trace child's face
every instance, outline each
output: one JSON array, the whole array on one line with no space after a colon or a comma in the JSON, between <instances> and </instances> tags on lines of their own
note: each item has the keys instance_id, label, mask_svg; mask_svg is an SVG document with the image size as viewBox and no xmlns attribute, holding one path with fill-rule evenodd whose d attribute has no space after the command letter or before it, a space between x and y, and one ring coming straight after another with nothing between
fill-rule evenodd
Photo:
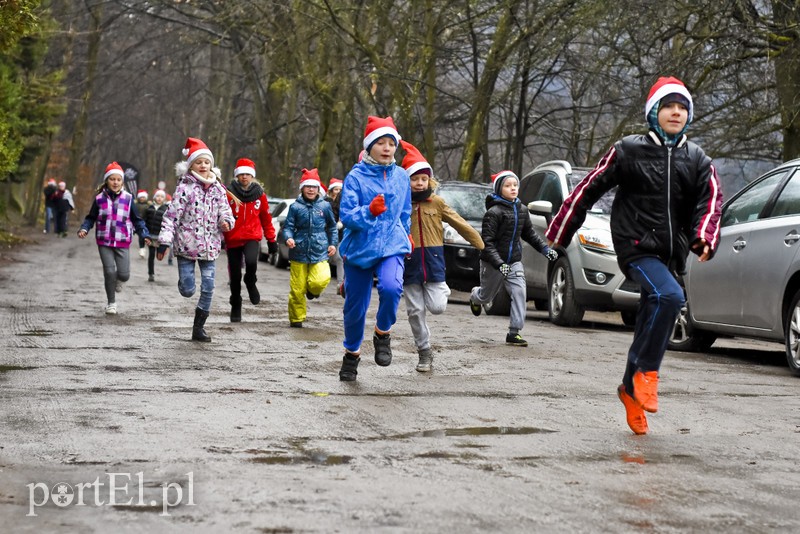
<instances>
[{"instance_id":1,"label":"child's face","mask_svg":"<svg viewBox=\"0 0 800 534\"><path fill-rule=\"evenodd\" d=\"M335 200L339 194L341 190L341 188L337 187L335 188L330 188L328 192L328 196L333 200Z\"/></svg>"},{"instance_id":2,"label":"child's face","mask_svg":"<svg viewBox=\"0 0 800 534\"><path fill-rule=\"evenodd\" d=\"M686 125L688 117L688 110L683 104L676 102L671 102L661 107L658 113L658 122L660 127L669 135L677 135L682 131Z\"/></svg>"},{"instance_id":3,"label":"child's face","mask_svg":"<svg viewBox=\"0 0 800 534\"><path fill-rule=\"evenodd\" d=\"M204 156L198 156L191 164L190 169L200 175L206 178L211 171L212 163L210 159Z\"/></svg>"},{"instance_id":4,"label":"child's face","mask_svg":"<svg viewBox=\"0 0 800 534\"><path fill-rule=\"evenodd\" d=\"M249 187L254 177L250 174L246 173L242 173L238 175L237 176L238 183L246 189Z\"/></svg>"},{"instance_id":5,"label":"child's face","mask_svg":"<svg viewBox=\"0 0 800 534\"><path fill-rule=\"evenodd\" d=\"M123 177L117 173L110 175L107 179L107 185L109 189L118 194L122 189L123 185Z\"/></svg>"},{"instance_id":6,"label":"child's face","mask_svg":"<svg viewBox=\"0 0 800 534\"><path fill-rule=\"evenodd\" d=\"M316 186L304 186L301 190L303 197L309 201L313 200L317 198L320 189Z\"/></svg>"},{"instance_id":7,"label":"child's face","mask_svg":"<svg viewBox=\"0 0 800 534\"><path fill-rule=\"evenodd\" d=\"M163 203L165 199L165 195L161 194L156 194L153 198L155 204L159 206Z\"/></svg>"},{"instance_id":8,"label":"child's face","mask_svg":"<svg viewBox=\"0 0 800 534\"><path fill-rule=\"evenodd\" d=\"M517 198L518 194L518 183L516 179L511 177L505 179L502 185L501 190L501 196L507 200L513 200Z\"/></svg>"},{"instance_id":9,"label":"child's face","mask_svg":"<svg viewBox=\"0 0 800 534\"><path fill-rule=\"evenodd\" d=\"M373 145L370 150L369 155L374 159L383 165L387 165L394 161L394 158L397 147L395 140L389 136L385 136L378 139Z\"/></svg>"},{"instance_id":10,"label":"child's face","mask_svg":"<svg viewBox=\"0 0 800 534\"><path fill-rule=\"evenodd\" d=\"M424 173L418 173L410 177L411 183L411 190L414 192L421 192L427 190L429 186L429 176Z\"/></svg>"}]
</instances>

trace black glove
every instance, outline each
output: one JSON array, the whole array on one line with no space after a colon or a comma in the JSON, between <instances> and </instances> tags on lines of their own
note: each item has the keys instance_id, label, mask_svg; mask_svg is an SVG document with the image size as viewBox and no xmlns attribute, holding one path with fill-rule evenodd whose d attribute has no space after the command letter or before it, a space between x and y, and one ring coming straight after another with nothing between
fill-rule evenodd
<instances>
[{"instance_id":1,"label":"black glove","mask_svg":"<svg viewBox=\"0 0 800 534\"><path fill-rule=\"evenodd\" d=\"M269 253L272 254L276 253L278 251L278 247L277 242L273 241L267 243Z\"/></svg>"},{"instance_id":2,"label":"black glove","mask_svg":"<svg viewBox=\"0 0 800 534\"><path fill-rule=\"evenodd\" d=\"M550 262L554 262L558 260L559 256L557 251L553 249L548 247L543 253L543 254Z\"/></svg>"},{"instance_id":3,"label":"black glove","mask_svg":"<svg viewBox=\"0 0 800 534\"><path fill-rule=\"evenodd\" d=\"M507 277L511 270L510 266L507 264L503 263L498 269L503 276Z\"/></svg>"}]
</instances>

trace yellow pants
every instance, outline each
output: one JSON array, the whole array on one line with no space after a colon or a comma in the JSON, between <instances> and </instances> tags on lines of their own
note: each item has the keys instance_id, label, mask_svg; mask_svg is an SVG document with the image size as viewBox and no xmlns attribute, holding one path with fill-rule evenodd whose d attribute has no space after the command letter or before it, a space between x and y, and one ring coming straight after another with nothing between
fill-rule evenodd
<instances>
[{"instance_id":1,"label":"yellow pants","mask_svg":"<svg viewBox=\"0 0 800 534\"><path fill-rule=\"evenodd\" d=\"M288 311L289 319L292 323L305 321L307 313L306 308L306 293L309 292L315 295L319 296L330 282L331 273L328 261L312 264L301 263L292 261L290 265L290 290L288 302Z\"/></svg>"}]
</instances>

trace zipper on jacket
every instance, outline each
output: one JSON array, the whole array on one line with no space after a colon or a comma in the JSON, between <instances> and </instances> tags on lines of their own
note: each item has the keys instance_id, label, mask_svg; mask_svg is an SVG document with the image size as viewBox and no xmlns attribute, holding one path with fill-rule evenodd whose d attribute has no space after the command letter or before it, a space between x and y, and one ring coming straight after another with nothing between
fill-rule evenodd
<instances>
[{"instance_id":1,"label":"zipper on jacket","mask_svg":"<svg viewBox=\"0 0 800 534\"><path fill-rule=\"evenodd\" d=\"M511 259L513 255L513 250L514 242L516 238L516 234L518 226L518 217L517 204L516 199L513 203L514 214L515 218L514 230L512 236L509 247L508 257L506 263L510 265L511 263Z\"/></svg>"},{"instance_id":2,"label":"zipper on jacket","mask_svg":"<svg viewBox=\"0 0 800 534\"><path fill-rule=\"evenodd\" d=\"M423 282L427 282L427 274L425 266L425 253L423 233L422 224L422 213L421 206L419 203L417 207L418 216L420 244L421 263L422 267L423 275Z\"/></svg>"},{"instance_id":3,"label":"zipper on jacket","mask_svg":"<svg viewBox=\"0 0 800 534\"><path fill-rule=\"evenodd\" d=\"M668 227L669 249L668 263L671 262L673 254L673 238L672 231L671 208L671 163L672 147L668 147L667 172L667 213Z\"/></svg>"}]
</instances>

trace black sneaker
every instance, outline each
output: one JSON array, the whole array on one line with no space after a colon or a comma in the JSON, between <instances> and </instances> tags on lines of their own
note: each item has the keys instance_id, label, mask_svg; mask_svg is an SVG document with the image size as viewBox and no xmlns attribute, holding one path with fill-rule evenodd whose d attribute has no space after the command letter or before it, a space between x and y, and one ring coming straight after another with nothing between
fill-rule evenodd
<instances>
[{"instance_id":1,"label":"black sneaker","mask_svg":"<svg viewBox=\"0 0 800 534\"><path fill-rule=\"evenodd\" d=\"M385 367L390 365L392 360L392 353L390 345L390 335L386 334L380 337L375 333L373 336L373 342L375 354L375 361L377 365Z\"/></svg>"},{"instance_id":2,"label":"black sneaker","mask_svg":"<svg viewBox=\"0 0 800 534\"><path fill-rule=\"evenodd\" d=\"M481 315L482 310L482 306L473 302L471 298L469 302L470 309L473 315L477 317Z\"/></svg>"},{"instance_id":3,"label":"black sneaker","mask_svg":"<svg viewBox=\"0 0 800 534\"><path fill-rule=\"evenodd\" d=\"M518 333L516 334L508 333L506 337L506 344L514 346L527 347L528 345L527 341L522 338Z\"/></svg>"},{"instance_id":4,"label":"black sneaker","mask_svg":"<svg viewBox=\"0 0 800 534\"><path fill-rule=\"evenodd\" d=\"M290 327L293 328L302 328L303 326L303 322L290 322Z\"/></svg>"},{"instance_id":5,"label":"black sneaker","mask_svg":"<svg viewBox=\"0 0 800 534\"><path fill-rule=\"evenodd\" d=\"M310 292L310 290L307 290L306 295L306 296L308 300L312 300L318 298L319 295L316 295Z\"/></svg>"},{"instance_id":6,"label":"black sneaker","mask_svg":"<svg viewBox=\"0 0 800 534\"><path fill-rule=\"evenodd\" d=\"M357 378L357 368L361 358L346 352L343 358L342 366L339 372L340 381L355 381Z\"/></svg>"}]
</instances>

